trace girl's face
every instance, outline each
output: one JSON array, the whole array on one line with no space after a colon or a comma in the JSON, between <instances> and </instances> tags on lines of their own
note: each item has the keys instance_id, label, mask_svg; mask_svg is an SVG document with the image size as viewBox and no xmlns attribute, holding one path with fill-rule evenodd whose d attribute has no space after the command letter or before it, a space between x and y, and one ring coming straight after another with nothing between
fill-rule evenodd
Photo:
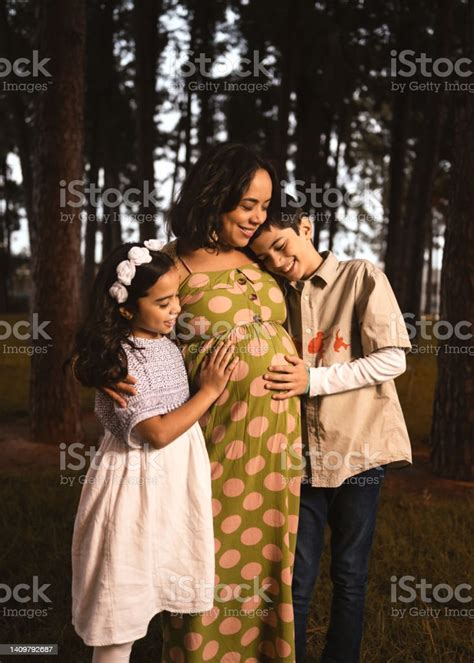
<instances>
[{"instance_id":1,"label":"girl's face","mask_svg":"<svg viewBox=\"0 0 474 663\"><path fill-rule=\"evenodd\" d=\"M255 174L248 188L244 193L236 208L222 215L222 227L219 238L222 242L236 248L246 247L255 230L265 221L272 194L272 181L268 172L263 169L258 169Z\"/></svg>"},{"instance_id":2,"label":"girl's face","mask_svg":"<svg viewBox=\"0 0 474 663\"><path fill-rule=\"evenodd\" d=\"M131 323L133 334L139 337L153 339L170 333L175 325L177 317L181 310L178 297L179 281L178 271L173 267L158 279L145 296L137 299L137 310L132 313L128 310L128 317L132 314Z\"/></svg>"}]
</instances>

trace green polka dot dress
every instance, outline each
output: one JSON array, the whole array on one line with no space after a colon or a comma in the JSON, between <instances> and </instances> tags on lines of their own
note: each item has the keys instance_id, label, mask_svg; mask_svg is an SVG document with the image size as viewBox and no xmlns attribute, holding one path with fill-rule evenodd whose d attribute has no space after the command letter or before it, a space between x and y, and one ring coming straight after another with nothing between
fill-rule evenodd
<instances>
[{"instance_id":1,"label":"green polka dot dress","mask_svg":"<svg viewBox=\"0 0 474 663\"><path fill-rule=\"evenodd\" d=\"M276 402L264 387L263 376L269 365L285 363L284 355L297 355L292 341L282 325L286 316L286 306L280 289L271 275L262 271L256 262L242 267L214 272L195 272L189 275L179 288L182 310L177 328L190 378L194 377L206 352L220 340L232 336L240 362L224 392L201 422L211 463L215 545L215 570L214 607L209 613L193 615L174 615L163 612L164 630L163 661L177 663L210 661L223 663L294 662L294 631L291 587L298 518L301 469L300 399L296 398Z\"/></svg>"}]
</instances>

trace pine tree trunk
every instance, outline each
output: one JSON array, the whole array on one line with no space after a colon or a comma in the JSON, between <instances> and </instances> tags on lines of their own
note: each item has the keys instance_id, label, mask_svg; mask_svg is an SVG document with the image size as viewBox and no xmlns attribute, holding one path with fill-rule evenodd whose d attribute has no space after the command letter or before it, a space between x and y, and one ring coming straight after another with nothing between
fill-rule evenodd
<instances>
[{"instance_id":1,"label":"pine tree trunk","mask_svg":"<svg viewBox=\"0 0 474 663\"><path fill-rule=\"evenodd\" d=\"M453 162L451 176L451 192L449 216L446 229L441 289L441 319L448 321L454 326L463 319L472 323L474 319L474 283L473 276L474 254L474 189L472 185L472 174L474 170L474 99L472 95L466 94L456 98L453 149ZM473 340L458 338L454 335L450 340L442 342L442 349L438 358L438 377L435 396L431 437L431 458L434 472L444 477L465 480L472 479L473 446L474 442L474 372L472 356L462 353L463 346L472 352ZM474 7L472 3L466 9L468 13L465 55L474 56ZM449 352L445 350L447 345L454 349ZM463 327L464 334L470 330Z\"/></svg>"},{"instance_id":2,"label":"pine tree trunk","mask_svg":"<svg viewBox=\"0 0 474 663\"><path fill-rule=\"evenodd\" d=\"M154 160L155 138L155 128L154 119L156 103L156 72L158 52L158 18L162 3L158 0L137 0L134 7L135 17L135 40L136 54L135 58L136 78L136 94L137 158L137 164L139 187L143 191L146 181L151 192L155 190ZM156 206L152 200L144 202L142 193L142 198L139 213L145 215L144 220L140 225L140 241L156 237Z\"/></svg>"},{"instance_id":3,"label":"pine tree trunk","mask_svg":"<svg viewBox=\"0 0 474 663\"><path fill-rule=\"evenodd\" d=\"M409 93L394 92L395 97L393 105L393 113L391 139L390 169L389 184L389 210L385 259L385 272L391 283L397 297L401 297L402 291L402 271L400 267L405 246L404 227L404 217L402 213L404 194L404 181L406 146L407 134L410 116L410 104L411 98Z\"/></svg>"},{"instance_id":4,"label":"pine tree trunk","mask_svg":"<svg viewBox=\"0 0 474 663\"><path fill-rule=\"evenodd\" d=\"M85 35L85 9L83 0L47 0L41 4L40 29L40 52L47 52L51 59L49 64L53 82L48 91L39 96L35 130L36 136L34 167L34 210L38 234L33 256L33 278L34 288L33 309L40 323L49 322L44 331L51 341L40 334L32 343L37 347L46 347L46 353L33 354L31 363L30 406L32 433L35 440L55 444L76 441L80 436L79 407L77 386L70 371L63 371L63 364L71 351L80 309L80 286L81 278L79 209L70 206L60 207L59 187L61 181L81 180L83 176L83 132ZM74 215L69 223L60 223L60 211Z\"/></svg>"}]
</instances>

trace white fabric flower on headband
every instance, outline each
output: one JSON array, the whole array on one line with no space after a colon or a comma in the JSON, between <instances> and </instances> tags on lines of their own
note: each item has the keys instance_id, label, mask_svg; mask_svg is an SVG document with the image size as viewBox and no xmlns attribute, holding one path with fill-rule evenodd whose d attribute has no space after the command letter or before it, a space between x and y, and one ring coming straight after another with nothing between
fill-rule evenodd
<instances>
[{"instance_id":1,"label":"white fabric flower on headband","mask_svg":"<svg viewBox=\"0 0 474 663\"><path fill-rule=\"evenodd\" d=\"M147 240L144 242L144 246L148 249L152 251L161 251L164 246L165 246L166 242L167 241L155 239L150 239L152 240Z\"/></svg>"},{"instance_id":2,"label":"white fabric flower on headband","mask_svg":"<svg viewBox=\"0 0 474 663\"><path fill-rule=\"evenodd\" d=\"M134 263L129 260L125 260L118 264L116 271L118 280L121 284L128 286L131 282L134 277L136 273L136 267Z\"/></svg>"},{"instance_id":3,"label":"white fabric flower on headband","mask_svg":"<svg viewBox=\"0 0 474 663\"><path fill-rule=\"evenodd\" d=\"M152 261L152 258L149 252L148 248L142 247L133 247L128 253L128 260L135 265L138 265L148 263Z\"/></svg>"},{"instance_id":4,"label":"white fabric flower on headband","mask_svg":"<svg viewBox=\"0 0 474 663\"><path fill-rule=\"evenodd\" d=\"M124 303L128 297L128 292L125 286L120 283L119 281L115 281L111 287L110 286L109 292L110 296L114 299L120 304Z\"/></svg>"},{"instance_id":5,"label":"white fabric flower on headband","mask_svg":"<svg viewBox=\"0 0 474 663\"><path fill-rule=\"evenodd\" d=\"M144 247L135 246L130 249L127 255L128 260L121 261L116 269L117 279L112 285L109 290L109 295L120 304L124 303L128 297L128 292L125 286L130 286L136 272L136 267L142 264L146 264L152 261L152 257L149 251L161 251L166 242L152 239L144 241Z\"/></svg>"}]
</instances>

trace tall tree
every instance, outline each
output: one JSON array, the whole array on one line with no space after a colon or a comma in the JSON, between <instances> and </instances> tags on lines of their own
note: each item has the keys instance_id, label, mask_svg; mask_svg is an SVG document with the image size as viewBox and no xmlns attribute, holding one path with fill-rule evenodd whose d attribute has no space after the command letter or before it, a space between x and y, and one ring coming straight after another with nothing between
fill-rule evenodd
<instances>
[{"instance_id":1,"label":"tall tree","mask_svg":"<svg viewBox=\"0 0 474 663\"><path fill-rule=\"evenodd\" d=\"M52 443L75 440L80 436L79 411L77 386L69 371L64 374L63 364L71 350L80 310L80 220L77 207L60 208L59 186L61 181L81 180L83 175L83 128L85 45L85 0L47 0L41 4L40 22L40 53L48 53L53 83L39 98L35 125L36 137L34 163L34 187L33 206L38 232L36 245L33 249L33 280L34 286L33 309L40 323L50 322L45 330L52 338L47 353L33 353L31 365L30 407L33 438L38 441ZM60 212L71 214L70 223L60 224ZM32 339L34 344L44 346L47 342L41 337Z\"/></svg>"},{"instance_id":2,"label":"tall tree","mask_svg":"<svg viewBox=\"0 0 474 663\"><path fill-rule=\"evenodd\" d=\"M135 17L136 98L137 157L138 178L142 192L146 181L151 191L155 190L154 160L155 136L155 124L154 119L156 108L156 72L158 56L158 18L162 11L163 0L136 0L134 5ZM152 201L143 202L143 194L139 213L146 215L146 220L140 224L140 241L156 237L156 225L155 221L156 207Z\"/></svg>"},{"instance_id":3,"label":"tall tree","mask_svg":"<svg viewBox=\"0 0 474 663\"><path fill-rule=\"evenodd\" d=\"M474 170L474 97L467 93L457 98L455 109L450 207L445 237L441 291L441 318L449 322L454 328L461 320L474 321L474 281L473 276L474 254L474 189L472 185L472 174ZM442 345L438 360L438 377L435 396L431 437L431 455L434 472L444 477L468 480L472 478L474 431L473 403L474 399L474 367L469 355L462 354L468 343L473 348L472 338L462 338L457 334ZM470 3L466 8L467 13L464 54L474 59L474 4ZM466 326L461 331L465 337Z\"/></svg>"}]
</instances>

